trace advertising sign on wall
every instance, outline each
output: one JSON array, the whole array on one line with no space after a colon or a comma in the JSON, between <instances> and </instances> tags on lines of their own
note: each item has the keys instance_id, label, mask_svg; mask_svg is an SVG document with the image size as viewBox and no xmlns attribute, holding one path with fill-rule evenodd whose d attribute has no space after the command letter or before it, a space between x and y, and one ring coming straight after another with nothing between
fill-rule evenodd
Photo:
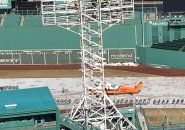
<instances>
[{"instance_id":1,"label":"advertising sign on wall","mask_svg":"<svg viewBox=\"0 0 185 130\"><path fill-rule=\"evenodd\" d=\"M63 49L59 50L33 50L13 51L8 51L4 50L0 51L0 64L80 64L81 62L81 50L77 49L68 49L62 50ZM104 62L109 64L110 63L120 63L131 62L135 62L136 57L135 56L135 48L129 48L131 49L123 48L120 48L116 49L104 49L103 53L104 57Z\"/></svg>"},{"instance_id":2,"label":"advertising sign on wall","mask_svg":"<svg viewBox=\"0 0 185 130\"><path fill-rule=\"evenodd\" d=\"M133 49L110 49L109 52L109 63L115 63L122 62L120 63L129 62L135 62L135 57L136 59L135 54L135 49L131 48Z\"/></svg>"}]
</instances>

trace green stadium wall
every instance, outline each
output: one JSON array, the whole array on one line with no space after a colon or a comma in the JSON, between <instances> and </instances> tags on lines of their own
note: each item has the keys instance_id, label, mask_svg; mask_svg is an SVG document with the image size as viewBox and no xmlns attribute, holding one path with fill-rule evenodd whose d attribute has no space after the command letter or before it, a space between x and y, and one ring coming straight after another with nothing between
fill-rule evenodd
<instances>
[{"instance_id":1,"label":"green stadium wall","mask_svg":"<svg viewBox=\"0 0 185 130\"><path fill-rule=\"evenodd\" d=\"M52 26L42 26L41 16L24 16L24 22L23 26L20 26L20 22L21 16L17 15L8 15L4 16L4 24L0 29L1 43L0 50L15 50L36 49L80 49L80 43L79 36L76 34L66 30L60 27ZM104 34L104 48L135 48L136 44L141 42L140 33L141 35L141 29L139 25L141 25L140 18L140 14L136 14L136 18L132 20L128 20L122 25L115 25L104 31L103 36Z\"/></svg>"},{"instance_id":2,"label":"green stadium wall","mask_svg":"<svg viewBox=\"0 0 185 130\"><path fill-rule=\"evenodd\" d=\"M20 15L6 15L4 18L4 25L0 29L0 34L1 38L0 43L0 64L61 64L80 63L80 39L78 35L72 32L66 30L60 27L54 26L42 26L41 16L36 16L32 15L28 16L24 16L24 22L23 26L20 26ZM175 39L180 39L185 37L185 28L169 28L165 20L161 20L149 21L145 23L144 28L144 37L142 31L142 22L140 13L136 12L135 15L135 19L130 20L126 20L124 24L120 25L116 25L111 27L103 32L104 38L103 36L105 52L106 63L125 62L136 62L141 63L149 65L159 65L166 66L174 68L185 68L185 62L183 62L183 58L185 53L181 52L172 51L155 49L150 48L150 45L154 43L161 43L165 41L171 41ZM144 38L144 43L142 39ZM75 28L78 30L78 27Z\"/></svg>"},{"instance_id":3,"label":"green stadium wall","mask_svg":"<svg viewBox=\"0 0 185 130\"><path fill-rule=\"evenodd\" d=\"M0 64L73 64L81 62L80 55L80 39L79 35L67 30L60 27L54 26L43 26L42 23L41 16L33 15L28 15L24 16L24 23L20 27L21 15L9 14L4 16L4 24L0 28L0 34L1 38L0 43ZM141 43L142 39L141 38L142 31L141 24L141 14L136 12L135 19L125 21L124 24L111 26L110 28L106 29L103 33L103 38L105 51L104 52L105 62L109 63L126 62L136 62L136 55L135 50L136 44ZM79 27L75 27L74 30L79 30Z\"/></svg>"},{"instance_id":4,"label":"green stadium wall","mask_svg":"<svg viewBox=\"0 0 185 130\"><path fill-rule=\"evenodd\" d=\"M177 51L173 51L160 49L156 49L147 47L138 46L136 47L137 53L136 52L137 57L136 58L138 63L146 64L146 65L165 68L176 68L185 69L185 60L184 62L185 53L183 52Z\"/></svg>"},{"instance_id":5,"label":"green stadium wall","mask_svg":"<svg viewBox=\"0 0 185 130\"><path fill-rule=\"evenodd\" d=\"M185 38L185 29L183 26L173 27L169 27L168 24L168 19L157 19L159 20L148 21L145 23L144 30L145 30L144 37L144 42L141 46L141 44L137 45L136 50L137 50L136 54L136 58L138 63L146 64L151 66L160 67L165 67L185 69L185 61L183 60L185 56L185 52L179 51L173 51L169 50L159 49L150 48L151 45L154 44L161 44L166 41L171 41L179 39ZM183 22L183 17L182 20Z\"/></svg>"}]
</instances>

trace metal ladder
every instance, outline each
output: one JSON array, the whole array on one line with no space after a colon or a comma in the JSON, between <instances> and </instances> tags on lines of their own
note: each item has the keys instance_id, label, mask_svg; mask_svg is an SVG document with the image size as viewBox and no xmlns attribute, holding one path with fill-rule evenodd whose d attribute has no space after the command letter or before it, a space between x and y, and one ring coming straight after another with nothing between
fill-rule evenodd
<instances>
[{"instance_id":1,"label":"metal ladder","mask_svg":"<svg viewBox=\"0 0 185 130\"><path fill-rule=\"evenodd\" d=\"M130 19L134 17L134 2L131 0L89 0L67 1L57 1L49 0L45 1L43 0L41 8L42 8L42 17L43 25L54 25L62 27L72 31L72 27L78 25L80 28L78 33L81 39L80 43L82 63L81 63L83 75L82 78L82 84L84 88L84 94L81 99L79 103L74 105L69 117L74 121L76 121L86 126L86 129L90 129L95 126L101 129L106 129L117 130L126 129L135 130L136 128L130 121L121 114L110 99L105 92L104 70L103 43L103 37L102 35L103 31L103 27L106 26L123 23L125 19Z\"/></svg>"}]
</instances>

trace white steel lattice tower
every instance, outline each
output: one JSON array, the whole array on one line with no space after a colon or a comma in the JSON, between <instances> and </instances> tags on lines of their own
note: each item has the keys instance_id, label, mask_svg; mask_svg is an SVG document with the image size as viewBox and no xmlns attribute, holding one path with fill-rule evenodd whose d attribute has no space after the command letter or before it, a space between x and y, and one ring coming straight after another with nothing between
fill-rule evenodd
<instances>
[{"instance_id":1,"label":"white steel lattice tower","mask_svg":"<svg viewBox=\"0 0 185 130\"><path fill-rule=\"evenodd\" d=\"M94 128L93 126L103 129L119 129L129 129L134 130L136 129L134 125L118 111L114 104L110 99L105 92L104 69L103 44L102 35L103 29L109 25L118 24L122 22L126 19L130 19L134 17L134 4L133 0L81 0L75 1L70 0L66 1L60 0L61 1L47 0L43 0L41 5L42 11L42 17L43 25L56 25L67 29L74 32L73 28L75 25L79 25L80 29L79 33L81 38L80 47L81 47L82 69L83 75L82 77L83 81L84 93L79 103L74 105L70 113L70 118L75 121L79 122L84 125L89 129Z\"/></svg>"}]
</instances>

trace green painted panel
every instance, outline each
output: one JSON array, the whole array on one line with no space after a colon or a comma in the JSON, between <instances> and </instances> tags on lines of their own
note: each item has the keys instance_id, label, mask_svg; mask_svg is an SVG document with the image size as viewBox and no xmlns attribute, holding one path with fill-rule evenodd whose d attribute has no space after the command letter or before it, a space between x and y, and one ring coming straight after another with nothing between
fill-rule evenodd
<instances>
[{"instance_id":1,"label":"green painted panel","mask_svg":"<svg viewBox=\"0 0 185 130\"><path fill-rule=\"evenodd\" d=\"M185 28L181 28L181 37L184 38L185 38Z\"/></svg>"},{"instance_id":2,"label":"green painted panel","mask_svg":"<svg viewBox=\"0 0 185 130\"><path fill-rule=\"evenodd\" d=\"M41 20L41 16L24 16L24 23L23 27L19 27L20 20L20 16L18 15L7 15L5 19L4 26L0 27L1 43L0 50L12 50L45 49L80 49L80 39L78 35L74 33L59 27L53 26L47 26L43 27L42 24ZM134 48L136 43L140 44L142 39L141 39L140 35L142 34L141 31L140 14L136 12L136 18L132 20L126 20L124 24L112 26L108 29L103 32L104 47L107 48ZM73 27L74 30L79 30L79 27ZM129 34L128 32L129 29Z\"/></svg>"},{"instance_id":3,"label":"green painted panel","mask_svg":"<svg viewBox=\"0 0 185 130\"><path fill-rule=\"evenodd\" d=\"M104 31L103 35L104 35L103 41L104 39L104 47L107 48L130 48L135 47L136 43L135 29L135 25L116 25L112 27L105 31ZM128 32L129 29L129 34Z\"/></svg>"},{"instance_id":4,"label":"green painted panel","mask_svg":"<svg viewBox=\"0 0 185 130\"><path fill-rule=\"evenodd\" d=\"M146 63L146 48L145 47L137 46L136 49L136 53L137 57L136 60L137 58L137 63Z\"/></svg>"},{"instance_id":5,"label":"green painted panel","mask_svg":"<svg viewBox=\"0 0 185 130\"><path fill-rule=\"evenodd\" d=\"M20 15L5 15L4 18L4 27L9 27L13 28L21 26L20 25Z\"/></svg>"},{"instance_id":6,"label":"green painted panel","mask_svg":"<svg viewBox=\"0 0 185 130\"><path fill-rule=\"evenodd\" d=\"M23 26L26 27L41 27L42 25L42 20L40 16L35 15L32 15L28 16L24 16L24 22Z\"/></svg>"},{"instance_id":7,"label":"green painted panel","mask_svg":"<svg viewBox=\"0 0 185 130\"><path fill-rule=\"evenodd\" d=\"M137 45L142 45L143 43L143 37L142 33L143 35L142 30L142 26L143 25L140 24L136 25L135 30L136 28L136 35L135 33L136 37L135 39L138 39L136 41L136 45L132 45L135 47ZM147 39L146 34L144 34L145 42L145 44ZM130 37L127 38L134 38L134 36ZM144 27L145 30L148 28Z\"/></svg>"},{"instance_id":8,"label":"green painted panel","mask_svg":"<svg viewBox=\"0 0 185 130\"><path fill-rule=\"evenodd\" d=\"M162 29L163 38L163 42L168 41L170 41L170 37L169 32L170 34L168 27L167 26L163 26Z\"/></svg>"},{"instance_id":9,"label":"green painted panel","mask_svg":"<svg viewBox=\"0 0 185 130\"><path fill-rule=\"evenodd\" d=\"M185 69L185 61L183 60L185 56L185 52L175 51L166 50L158 49L149 48L141 47L137 47L137 60L139 63L143 63L148 65L157 66L165 67L178 68ZM144 50L146 51L141 51Z\"/></svg>"},{"instance_id":10,"label":"green painted panel","mask_svg":"<svg viewBox=\"0 0 185 130\"><path fill-rule=\"evenodd\" d=\"M153 26L152 29L152 43L158 43L159 42L159 38L157 37L159 37L158 32L158 26Z\"/></svg>"},{"instance_id":11,"label":"green painted panel","mask_svg":"<svg viewBox=\"0 0 185 130\"><path fill-rule=\"evenodd\" d=\"M50 91L49 91L48 87L40 87L36 88L22 89L10 91L0 91L0 98L2 99L0 103L0 115L1 120L6 118L9 121L13 121L10 119L15 118L32 115L55 113L58 109L54 100L52 96ZM18 105L13 108L5 107L6 104L10 104L10 103ZM42 96L39 95L42 93ZM12 110L7 110L7 109L11 109Z\"/></svg>"},{"instance_id":12,"label":"green painted panel","mask_svg":"<svg viewBox=\"0 0 185 130\"><path fill-rule=\"evenodd\" d=\"M34 128L32 127L28 127L22 126L25 128L19 127L21 128L4 128L0 129L1 130L34 130Z\"/></svg>"},{"instance_id":13,"label":"green painted panel","mask_svg":"<svg viewBox=\"0 0 185 130\"><path fill-rule=\"evenodd\" d=\"M75 34L58 27L30 27L26 28L0 28L1 42L0 50L19 50L38 49L66 49L64 48L76 49L80 48L80 46L79 41L80 43L79 37Z\"/></svg>"},{"instance_id":14,"label":"green painted panel","mask_svg":"<svg viewBox=\"0 0 185 130\"><path fill-rule=\"evenodd\" d=\"M181 39L181 29L179 28L175 29L174 30L174 39Z\"/></svg>"},{"instance_id":15,"label":"green painted panel","mask_svg":"<svg viewBox=\"0 0 185 130\"><path fill-rule=\"evenodd\" d=\"M185 68L185 61L181 59L184 59L185 55L185 53L183 52L172 51L166 50L157 49L147 48L146 52L147 54L146 63L149 64L156 64L160 65L169 66L173 68Z\"/></svg>"},{"instance_id":16,"label":"green painted panel","mask_svg":"<svg viewBox=\"0 0 185 130\"><path fill-rule=\"evenodd\" d=\"M21 121L17 118L15 121L15 118L12 118L12 120L7 121L4 123L0 124L0 130L3 129L16 130L28 128L32 127L33 129L34 125L34 120L31 120L27 121L29 120Z\"/></svg>"}]
</instances>

